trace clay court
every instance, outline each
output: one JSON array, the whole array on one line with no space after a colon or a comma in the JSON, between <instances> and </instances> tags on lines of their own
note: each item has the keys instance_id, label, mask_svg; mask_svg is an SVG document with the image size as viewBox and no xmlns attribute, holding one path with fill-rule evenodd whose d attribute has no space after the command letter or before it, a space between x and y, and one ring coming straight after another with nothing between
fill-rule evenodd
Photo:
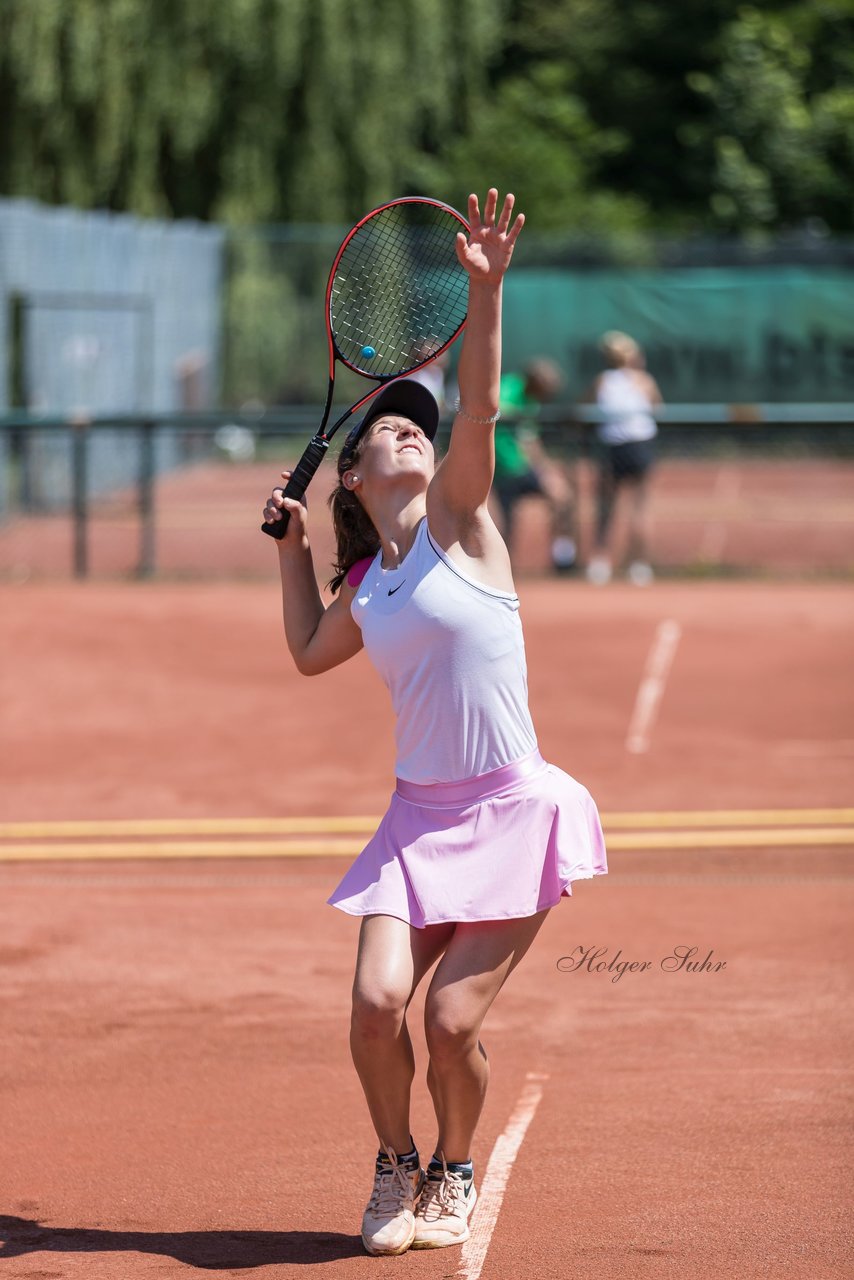
<instances>
[{"instance_id":1,"label":"clay court","mask_svg":"<svg viewBox=\"0 0 854 1280\"><path fill-rule=\"evenodd\" d=\"M544 754L584 782L600 802L609 844L610 876L574 885L494 1004L483 1030L493 1076L474 1152L482 1196L466 1246L381 1260L364 1255L358 1233L375 1143L347 1046L349 993L358 923L324 903L385 806L391 788L392 722L384 691L364 656L316 681L296 675L281 644L278 589L268 564L264 581L197 584L34 581L0 590L6 739L0 856L5 1112L0 1261L9 1279L258 1276L397 1274L489 1279L843 1277L850 1259L850 998L854 732L850 670L854 602L845 583L661 582L646 590L522 578L532 708ZM434 1139L420 1016L424 983L408 1017L418 1058L412 1129L423 1153ZM646 969L596 968L648 961ZM694 946L694 972L679 961Z\"/></svg>"},{"instance_id":2,"label":"clay court","mask_svg":"<svg viewBox=\"0 0 854 1280\"><path fill-rule=\"evenodd\" d=\"M854 149L851 144L854 4L694 5L568 2L353 5L274 0L218 4L6 0L0 54L0 1027L0 1280L854 1280L854 928ZM307 499L309 539L321 592L339 568L329 501L340 461L340 568L357 592L352 613L370 649L312 679L301 674L354 651L360 639L340 610L321 629L309 564L285 570L288 653L270 496L285 474ZM415 970L444 943L405 1009L416 1064L410 1123L425 1182L404 1134L409 1045L399 1023L410 942ZM370 841L340 900L380 917L364 932L351 1054L351 1009L361 921L327 903ZM509 551L525 639L502 551L480 520L486 502ZM458 538L472 559L443 556L427 536ZM406 934L415 917L447 932Z\"/></svg>"},{"instance_id":3,"label":"clay court","mask_svg":"<svg viewBox=\"0 0 854 1280\"><path fill-rule=\"evenodd\" d=\"M854 465L849 456L788 456L784 444L776 454L707 456L691 450L660 459L652 486L653 555L658 572L667 576L758 576L764 578L854 578ZM132 578L147 554L158 577L186 579L269 579L269 559L256 536L259 497L278 479L278 461L237 465L207 460L160 475L152 500L152 514L148 535L144 534L135 486L91 498L85 535L89 574L97 578ZM0 523L0 582L68 578L74 562L74 525L67 508L53 508L48 500L31 515L16 515ZM542 500L528 497L520 502L514 564L521 576L539 576L549 570L549 518ZM568 456L563 460L575 495L575 521L581 561L586 557L594 516L595 469L590 459ZM313 535L320 565L329 562L333 547L319 520L315 519ZM326 496L321 473L310 495L311 512L322 512ZM618 506L615 533L618 549L625 541L624 510ZM293 440L287 440L284 455L294 466Z\"/></svg>"}]
</instances>

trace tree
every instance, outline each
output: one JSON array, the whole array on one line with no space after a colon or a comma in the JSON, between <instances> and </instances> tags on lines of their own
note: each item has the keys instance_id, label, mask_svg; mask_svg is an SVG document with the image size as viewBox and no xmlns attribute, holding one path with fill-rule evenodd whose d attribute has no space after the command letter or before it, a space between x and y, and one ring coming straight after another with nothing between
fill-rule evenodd
<instances>
[{"instance_id":1,"label":"tree","mask_svg":"<svg viewBox=\"0 0 854 1280\"><path fill-rule=\"evenodd\" d=\"M715 161L711 175L710 206L715 224L728 230L792 226L813 220L837 230L852 230L851 178L854 167L854 12L849 5L827 4L793 9L782 15L745 7L723 33L721 63L715 74L692 73L688 79L693 90L713 107Z\"/></svg>"},{"instance_id":2,"label":"tree","mask_svg":"<svg viewBox=\"0 0 854 1280\"><path fill-rule=\"evenodd\" d=\"M650 225L650 213L641 198L596 187L593 175L603 157L620 152L628 143L623 131L596 129L583 101L571 90L567 68L557 60L545 60L502 81L478 113L467 135L455 139L434 162L435 175L431 186L450 200L463 189L484 190L489 183L518 194L521 205L541 233L602 234L631 231Z\"/></svg>"},{"instance_id":3,"label":"tree","mask_svg":"<svg viewBox=\"0 0 854 1280\"><path fill-rule=\"evenodd\" d=\"M535 226L580 232L772 230L819 218L833 231L851 231L854 166L854 11L851 0L770 0L747 7L726 0L634 0L398 0L226 0L0 0L4 37L0 47L0 194L163 216L213 218L240 225L277 221L345 224L389 196L428 190L459 204L472 186L512 186Z\"/></svg>"},{"instance_id":4,"label":"tree","mask_svg":"<svg viewBox=\"0 0 854 1280\"><path fill-rule=\"evenodd\" d=\"M511 45L499 64L531 79L537 66L557 63L564 67L567 89L584 107L589 145L584 148L587 190L612 201L631 199L634 210L647 209L647 226L658 231L687 228L706 204L709 172L713 157L711 140L703 130L712 111L709 103L692 89L686 78L690 70L712 72L717 67L720 32L733 7L732 0L682 0L677 8L665 0L637 0L629 6L618 0L515 0L509 30Z\"/></svg>"},{"instance_id":5,"label":"tree","mask_svg":"<svg viewBox=\"0 0 854 1280\"><path fill-rule=\"evenodd\" d=\"M344 0L231 0L223 5L184 0L3 0L5 40L0 45L0 109L6 126L0 144L0 192L87 207L95 206L152 215L220 218L231 222L286 221L347 221L392 192L399 193L418 175L418 156L437 150L437 141L465 131L482 96L486 71L503 29L501 0L417 0L375 0L367 7Z\"/></svg>"}]
</instances>

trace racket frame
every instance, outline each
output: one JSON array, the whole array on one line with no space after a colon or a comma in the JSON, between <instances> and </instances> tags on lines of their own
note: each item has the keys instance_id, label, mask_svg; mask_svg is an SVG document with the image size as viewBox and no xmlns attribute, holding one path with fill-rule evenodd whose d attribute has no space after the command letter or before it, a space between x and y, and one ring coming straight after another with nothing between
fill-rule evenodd
<instances>
[{"instance_id":1,"label":"racket frame","mask_svg":"<svg viewBox=\"0 0 854 1280\"><path fill-rule=\"evenodd\" d=\"M327 281L325 300L325 315L329 360L329 380L322 420L296 465L283 491L283 496L300 500L323 459L333 436L342 425L386 386L430 364L450 347L465 327L467 316L464 317L452 335L425 359L409 366L402 372L383 375L372 374L358 367L341 352L336 343L332 325L332 302L333 288L339 265L348 245L366 223L387 209L406 204L429 205L453 216L459 223L459 230L469 235L471 226L457 210L444 203L428 197L410 196L388 201L367 213L352 227L337 250ZM353 404L326 430L334 397L335 371L336 360L361 377L369 378L378 384ZM281 520L261 525L261 531L279 540L284 537L290 518L287 510L282 510Z\"/></svg>"}]
</instances>

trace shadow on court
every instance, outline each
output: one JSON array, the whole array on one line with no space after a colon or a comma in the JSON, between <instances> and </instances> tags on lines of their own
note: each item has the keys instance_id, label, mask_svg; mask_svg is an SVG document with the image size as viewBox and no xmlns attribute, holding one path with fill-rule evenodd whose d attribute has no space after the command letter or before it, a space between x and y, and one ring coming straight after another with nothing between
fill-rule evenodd
<instances>
[{"instance_id":1,"label":"shadow on court","mask_svg":"<svg viewBox=\"0 0 854 1280\"><path fill-rule=\"evenodd\" d=\"M319 1264L365 1254L359 1237L332 1232L288 1231L236 1231L224 1230L177 1232L116 1231L84 1228L57 1228L44 1226L36 1221L10 1216L0 1216L0 1261L38 1251L61 1253L91 1253L130 1252L169 1256L184 1264L203 1269L249 1268L279 1264Z\"/></svg>"}]
</instances>

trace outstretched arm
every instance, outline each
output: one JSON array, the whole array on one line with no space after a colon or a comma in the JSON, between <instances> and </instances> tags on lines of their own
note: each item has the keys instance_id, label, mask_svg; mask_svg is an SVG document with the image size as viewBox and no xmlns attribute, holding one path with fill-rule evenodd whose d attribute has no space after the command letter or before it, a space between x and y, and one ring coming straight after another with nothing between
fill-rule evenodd
<instances>
[{"instance_id":1,"label":"outstretched arm","mask_svg":"<svg viewBox=\"0 0 854 1280\"><path fill-rule=\"evenodd\" d=\"M470 195L468 205L471 235L457 234L456 254L469 276L469 309L458 372L460 408L455 419L449 449L431 485L431 501L462 517L485 505L492 482L494 466L494 418L498 410L501 367L501 318L502 284L518 236L525 221L522 213L511 222L515 197L508 193L497 218L498 191L490 188L481 216L477 195Z\"/></svg>"}]
</instances>

